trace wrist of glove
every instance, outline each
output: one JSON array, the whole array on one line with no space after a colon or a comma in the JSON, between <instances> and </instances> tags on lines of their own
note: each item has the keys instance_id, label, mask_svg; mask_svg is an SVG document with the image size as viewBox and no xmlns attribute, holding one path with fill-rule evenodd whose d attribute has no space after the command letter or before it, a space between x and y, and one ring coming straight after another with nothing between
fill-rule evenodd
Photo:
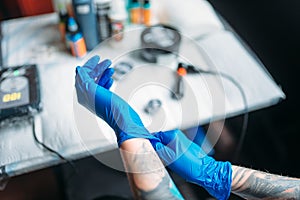
<instances>
[{"instance_id":1,"label":"wrist of glove","mask_svg":"<svg viewBox=\"0 0 300 200\"><path fill-rule=\"evenodd\" d=\"M213 196L218 199L228 199L230 195L231 187L232 174L231 163L229 162L216 161L210 157L208 158L199 160L199 162L194 170L194 176L191 178L187 179L187 181L198 185L201 186L207 190L207 192Z\"/></svg>"},{"instance_id":2,"label":"wrist of glove","mask_svg":"<svg viewBox=\"0 0 300 200\"><path fill-rule=\"evenodd\" d=\"M211 157L206 154L198 145L194 143L190 140L179 130L172 130L174 131L159 132L154 135L161 141L159 142L150 140L154 148L159 156L166 165L173 171L185 179L189 182L194 183L204 188L213 196L218 199L228 199L231 189L232 170L230 162L224 162L216 161Z\"/></svg>"},{"instance_id":3,"label":"wrist of glove","mask_svg":"<svg viewBox=\"0 0 300 200\"><path fill-rule=\"evenodd\" d=\"M114 130L116 134L117 140L119 146L125 141L129 139L136 138L144 138L149 139L156 140L156 138L150 134L148 130L144 126L139 116L130 105L117 95L113 93L102 87L98 86L95 93L95 111L96 115L103 119L104 121L108 123L110 127Z\"/></svg>"}]
</instances>

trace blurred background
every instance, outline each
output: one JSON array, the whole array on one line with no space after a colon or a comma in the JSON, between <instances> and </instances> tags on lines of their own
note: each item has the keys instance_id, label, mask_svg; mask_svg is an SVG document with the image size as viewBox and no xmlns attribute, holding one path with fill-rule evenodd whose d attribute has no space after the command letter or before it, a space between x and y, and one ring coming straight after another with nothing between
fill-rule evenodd
<instances>
[{"instance_id":1,"label":"blurred background","mask_svg":"<svg viewBox=\"0 0 300 200\"><path fill-rule=\"evenodd\" d=\"M2 0L0 6L1 6L0 17L3 19L7 19L25 16L31 16L40 14L49 13L54 11L52 0L6 0Z\"/></svg>"},{"instance_id":2,"label":"blurred background","mask_svg":"<svg viewBox=\"0 0 300 200\"><path fill-rule=\"evenodd\" d=\"M209 0L215 9L224 17L239 35L251 48L257 55L264 64L275 80L281 86L287 97L284 101L272 107L251 113L249 117L249 124L243 150L243 154L248 158L244 161L247 166L285 175L300 177L299 142L300 136L298 127L300 120L299 114L300 109L298 89L299 83L299 71L300 33L300 1L294 0L265 0L261 1L257 0L249 1L219 0Z\"/></svg>"},{"instance_id":3,"label":"blurred background","mask_svg":"<svg viewBox=\"0 0 300 200\"><path fill-rule=\"evenodd\" d=\"M278 84L281 86L287 98L275 106L250 113L249 118L249 123L244 145L242 151L242 159L237 164L278 174L290 176L300 177L300 165L299 152L300 132L298 126L300 122L299 84L299 71L300 66L298 61L300 52L300 0L259 0L245 1L223 0L209 0L215 9L232 27L238 34L257 55ZM52 0L1 0L0 5L0 16L1 20L53 12ZM242 117L236 117L227 120L228 129L237 137L240 131L240 125L242 121ZM30 189L35 191L37 187L42 187L37 181L45 181L45 179L38 179L40 172L36 172L32 178L36 177L36 185ZM49 174L53 172L46 171L46 177L50 177L47 183L55 185L53 180ZM225 159L230 160L233 158L220 155L220 159ZM15 187L20 183L12 183Z\"/></svg>"}]
</instances>

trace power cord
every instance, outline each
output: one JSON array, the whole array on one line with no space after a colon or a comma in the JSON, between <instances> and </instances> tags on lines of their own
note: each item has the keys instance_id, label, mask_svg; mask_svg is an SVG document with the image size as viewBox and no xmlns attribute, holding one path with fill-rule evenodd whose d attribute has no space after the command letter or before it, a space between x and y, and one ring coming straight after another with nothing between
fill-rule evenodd
<instances>
[{"instance_id":1,"label":"power cord","mask_svg":"<svg viewBox=\"0 0 300 200\"><path fill-rule=\"evenodd\" d=\"M34 116L32 116L31 115L30 120L32 124L32 129L33 135L35 142L42 146L44 148L48 151L57 156L62 160L66 161L72 168L77 175L78 173L78 171L73 161L65 157L58 152L48 146L39 140L36 134L35 125L35 123Z\"/></svg>"},{"instance_id":2,"label":"power cord","mask_svg":"<svg viewBox=\"0 0 300 200\"><path fill-rule=\"evenodd\" d=\"M241 85L231 76L222 72L210 71L203 70L199 68L192 65L185 65L185 67L187 71L187 73L191 73L206 74L216 76L220 76L228 80L234 84L238 89L240 92L242 96L244 107L245 107L244 110L245 113L243 118L243 122L242 126L240 139L239 139L237 147L235 154L233 158L233 162L236 162L239 158L244 141L247 130L248 124L249 115L248 111L249 112L247 99L244 91Z\"/></svg>"},{"instance_id":3,"label":"power cord","mask_svg":"<svg viewBox=\"0 0 300 200\"><path fill-rule=\"evenodd\" d=\"M54 154L60 158L61 159L67 162L71 167L73 169L71 173L67 176L66 176L64 181L63 182L64 187L68 187L68 184L69 186L71 180L75 175L79 175L79 171L75 164L72 160L68 159L62 155L58 152L48 146L39 140L37 137L35 129L35 125L34 116L32 116L31 115L30 120L32 123L32 130L34 139L36 142L37 143L47 150L53 154Z\"/></svg>"}]
</instances>

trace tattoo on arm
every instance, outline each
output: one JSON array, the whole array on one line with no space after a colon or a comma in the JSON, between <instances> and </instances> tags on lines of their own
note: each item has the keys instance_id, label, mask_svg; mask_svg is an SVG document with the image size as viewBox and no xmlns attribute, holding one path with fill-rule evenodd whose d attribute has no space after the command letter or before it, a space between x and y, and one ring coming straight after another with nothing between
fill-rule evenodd
<instances>
[{"instance_id":1,"label":"tattoo on arm","mask_svg":"<svg viewBox=\"0 0 300 200\"><path fill-rule=\"evenodd\" d=\"M173 183L162 163L154 150L148 140L144 140L139 143L136 146L135 152L121 151L125 166L128 172L128 176L130 181L131 188L136 199L145 199L149 200L168 199L172 200L183 199L175 186L175 189Z\"/></svg>"},{"instance_id":2,"label":"tattoo on arm","mask_svg":"<svg viewBox=\"0 0 300 200\"><path fill-rule=\"evenodd\" d=\"M232 176L232 192L244 198L255 199L300 199L300 179L285 177L271 174L259 171L237 166L232 166L233 171Z\"/></svg>"},{"instance_id":3,"label":"tattoo on arm","mask_svg":"<svg viewBox=\"0 0 300 200\"><path fill-rule=\"evenodd\" d=\"M174 195L170 190L171 189L170 180L168 176L164 176L161 181L159 185L157 187L150 191L147 191L139 190L137 195L143 199L156 200L160 200L164 199L169 200L178 200L179 198Z\"/></svg>"}]
</instances>

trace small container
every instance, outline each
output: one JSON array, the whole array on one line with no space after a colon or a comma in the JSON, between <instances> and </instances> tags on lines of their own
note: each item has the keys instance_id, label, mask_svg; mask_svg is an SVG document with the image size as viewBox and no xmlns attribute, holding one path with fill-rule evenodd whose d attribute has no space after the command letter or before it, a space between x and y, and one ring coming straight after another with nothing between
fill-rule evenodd
<instances>
[{"instance_id":1,"label":"small container","mask_svg":"<svg viewBox=\"0 0 300 200\"><path fill-rule=\"evenodd\" d=\"M144 0L143 9L142 11L143 15L143 22L146 26L150 26L151 24L151 20L152 16L151 7L150 0Z\"/></svg>"},{"instance_id":2,"label":"small container","mask_svg":"<svg viewBox=\"0 0 300 200\"><path fill-rule=\"evenodd\" d=\"M100 42L103 41L111 36L111 29L109 17L109 14L111 6L111 0L94 0L96 9L97 17L97 26L99 33Z\"/></svg>"},{"instance_id":3,"label":"small container","mask_svg":"<svg viewBox=\"0 0 300 200\"><path fill-rule=\"evenodd\" d=\"M139 1L140 0L132 0L130 6L130 15L131 23L136 24L140 24L142 21L142 12L141 5Z\"/></svg>"},{"instance_id":4,"label":"small container","mask_svg":"<svg viewBox=\"0 0 300 200\"><path fill-rule=\"evenodd\" d=\"M127 20L128 16L124 0L113 0L112 3L111 12L110 10L109 16L111 24L112 35L115 40L118 41L122 40L123 38L125 25Z\"/></svg>"},{"instance_id":5,"label":"small container","mask_svg":"<svg viewBox=\"0 0 300 200\"><path fill-rule=\"evenodd\" d=\"M80 58L85 56L87 52L85 42L83 37L81 33L76 33L78 34L73 35L71 40L73 41L70 44L71 52L73 56L78 57Z\"/></svg>"},{"instance_id":6,"label":"small container","mask_svg":"<svg viewBox=\"0 0 300 200\"><path fill-rule=\"evenodd\" d=\"M83 36L81 32L79 32L77 23L73 17L70 17L68 20L68 28L69 32L67 33L67 37L66 37L71 51L72 55L76 57L81 57L85 56L87 52L86 47L86 45Z\"/></svg>"}]
</instances>

